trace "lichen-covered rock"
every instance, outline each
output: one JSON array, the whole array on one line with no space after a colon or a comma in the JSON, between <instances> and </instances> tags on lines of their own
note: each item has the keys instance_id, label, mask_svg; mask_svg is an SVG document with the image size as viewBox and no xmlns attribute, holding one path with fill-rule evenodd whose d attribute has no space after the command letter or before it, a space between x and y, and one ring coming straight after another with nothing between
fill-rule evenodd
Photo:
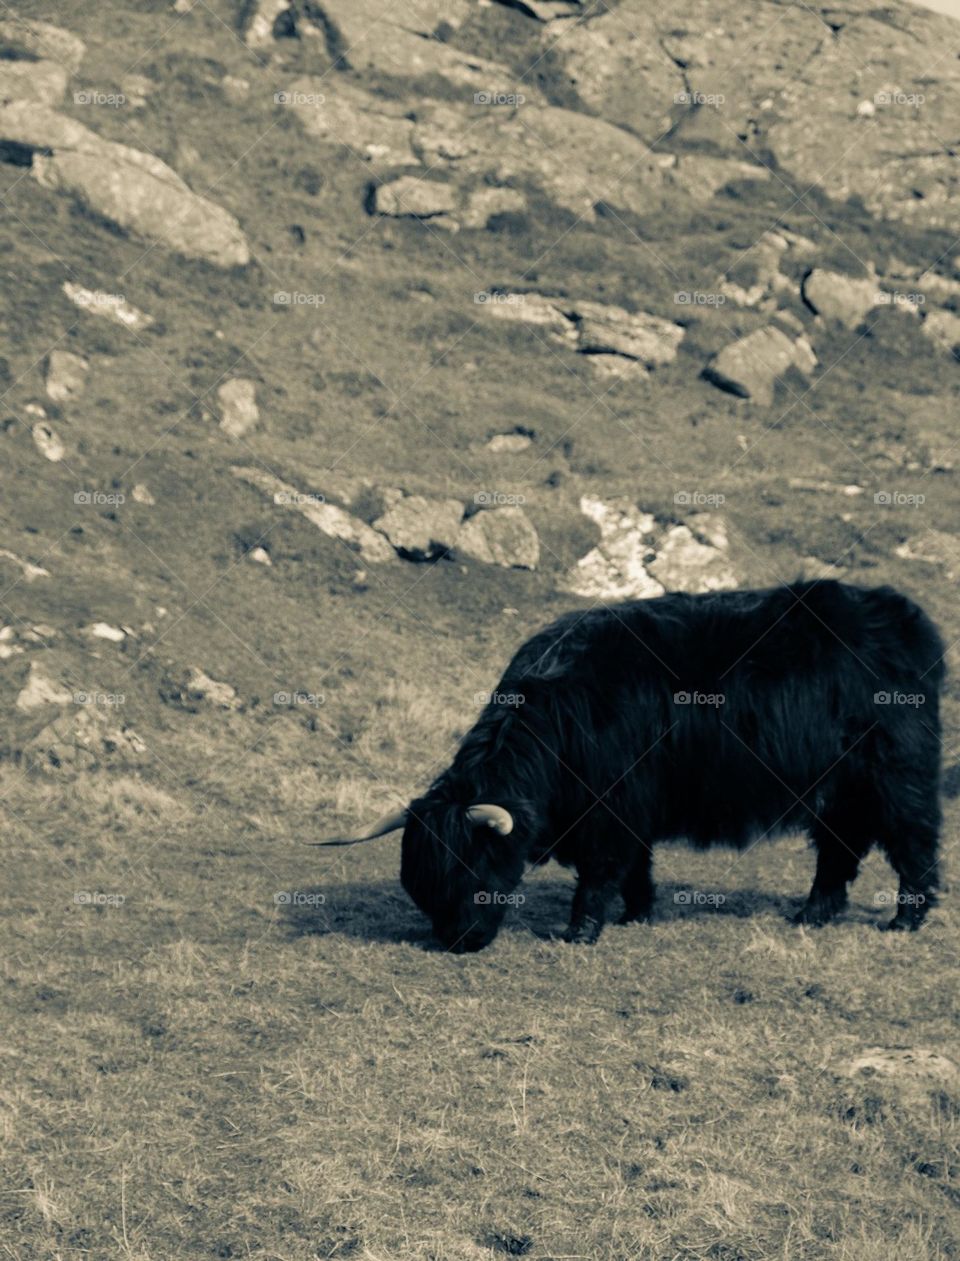
<instances>
[{"instance_id":1,"label":"lichen-covered rock","mask_svg":"<svg viewBox=\"0 0 960 1261\"><path fill-rule=\"evenodd\" d=\"M459 556L507 568L536 569L539 562L540 545L537 532L521 506L506 505L478 512L463 524L456 541L456 552Z\"/></svg>"},{"instance_id":2,"label":"lichen-covered rock","mask_svg":"<svg viewBox=\"0 0 960 1261\"><path fill-rule=\"evenodd\" d=\"M647 565L647 570L666 590L694 593L734 589L737 585L737 579L723 550L697 539L687 524L679 524L669 529L657 544L655 559Z\"/></svg>"},{"instance_id":3,"label":"lichen-covered rock","mask_svg":"<svg viewBox=\"0 0 960 1261\"><path fill-rule=\"evenodd\" d=\"M560 584L561 590L593 599L610 600L651 597L663 594L665 588L648 572L647 564L655 555L652 545L652 537L656 527L656 519L652 514L639 511L629 500L618 500L607 503L593 496L584 496L580 502L581 511L600 528L601 542L578 561Z\"/></svg>"}]
</instances>

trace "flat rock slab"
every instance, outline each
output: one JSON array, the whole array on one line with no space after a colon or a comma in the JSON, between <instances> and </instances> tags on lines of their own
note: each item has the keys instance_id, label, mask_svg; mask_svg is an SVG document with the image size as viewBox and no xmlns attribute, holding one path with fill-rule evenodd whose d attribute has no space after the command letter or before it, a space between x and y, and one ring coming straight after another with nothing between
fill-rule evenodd
<instances>
[{"instance_id":1,"label":"flat rock slab","mask_svg":"<svg viewBox=\"0 0 960 1261\"><path fill-rule=\"evenodd\" d=\"M259 469L244 467L233 467L231 471L234 476L272 497L274 503L297 512L330 537L340 540L370 563L384 563L395 559L394 549L384 535L373 529L363 521L335 505L327 503L318 496L301 492L291 485Z\"/></svg>"},{"instance_id":2,"label":"flat rock slab","mask_svg":"<svg viewBox=\"0 0 960 1261\"><path fill-rule=\"evenodd\" d=\"M376 211L380 214L399 217L410 216L418 218L429 218L454 212L457 204L457 197L455 189L439 181L423 179L415 176L403 176L376 189L374 201Z\"/></svg>"}]
</instances>

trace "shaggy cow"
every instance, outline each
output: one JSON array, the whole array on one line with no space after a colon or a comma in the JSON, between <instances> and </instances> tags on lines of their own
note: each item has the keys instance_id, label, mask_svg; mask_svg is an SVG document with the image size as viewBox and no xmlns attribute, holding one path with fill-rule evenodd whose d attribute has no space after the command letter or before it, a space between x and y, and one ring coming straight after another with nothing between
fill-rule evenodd
<instances>
[{"instance_id":1,"label":"shaggy cow","mask_svg":"<svg viewBox=\"0 0 960 1261\"><path fill-rule=\"evenodd\" d=\"M898 875L900 892L890 929L917 929L935 897L939 827L939 696L944 676L942 644L935 627L918 606L891 588L860 589L829 580L759 591L672 595L568 614L523 644L450 766L408 809L373 826L362 841L403 826L401 882L450 951L479 950L492 941L525 867L552 859L576 869L578 880L566 940L595 942L618 891L625 907L621 922L648 919L653 904L652 847L657 841L684 837L697 848L720 842L743 849L761 838L789 829L806 829L816 849L816 879L796 922L819 926L842 911L861 860L876 841Z\"/></svg>"}]
</instances>

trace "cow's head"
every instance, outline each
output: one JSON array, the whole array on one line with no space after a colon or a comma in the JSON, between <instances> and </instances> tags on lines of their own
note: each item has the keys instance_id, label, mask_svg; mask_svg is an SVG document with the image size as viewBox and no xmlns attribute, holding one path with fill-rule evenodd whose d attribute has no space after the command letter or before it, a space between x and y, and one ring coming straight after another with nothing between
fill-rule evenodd
<instances>
[{"instance_id":1,"label":"cow's head","mask_svg":"<svg viewBox=\"0 0 960 1261\"><path fill-rule=\"evenodd\" d=\"M401 883L418 907L430 918L436 937L454 953L480 950L495 938L510 901L510 897L523 875L525 865L522 847L512 835L515 819L505 807L486 803L464 804L429 796L415 800L404 810L385 817L358 838L320 844L350 844L370 840L402 827Z\"/></svg>"},{"instance_id":2,"label":"cow's head","mask_svg":"<svg viewBox=\"0 0 960 1261\"><path fill-rule=\"evenodd\" d=\"M513 893L524 872L523 852L512 833L515 820L504 807L490 804L465 805L426 798L415 800L408 809L402 842L401 879L403 886L420 909L431 919L436 936L448 949L457 953L482 949L495 938Z\"/></svg>"}]
</instances>

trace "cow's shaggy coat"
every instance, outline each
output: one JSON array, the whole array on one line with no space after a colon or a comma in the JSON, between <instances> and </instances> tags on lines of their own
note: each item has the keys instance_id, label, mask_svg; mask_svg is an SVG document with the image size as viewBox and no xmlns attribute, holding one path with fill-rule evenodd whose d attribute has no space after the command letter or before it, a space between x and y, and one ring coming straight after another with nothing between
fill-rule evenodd
<instances>
[{"instance_id":1,"label":"cow's shaggy coat","mask_svg":"<svg viewBox=\"0 0 960 1261\"><path fill-rule=\"evenodd\" d=\"M900 894L892 929L919 927L937 887L940 740L939 707L944 649L935 627L918 606L891 588L864 590L825 580L769 590L697 595L676 594L569 614L525 643L510 663L496 691L446 771L408 808L402 846L402 883L450 950L479 950L493 939L525 866L552 858L576 869L579 878L567 937L595 941L617 892L623 896L625 921L647 919L653 906L652 848L657 841L680 837L701 848L720 841L740 848L788 829L807 829L817 852L816 879L797 921L820 925L845 908L848 885L873 842L881 846L899 877ZM507 836L467 820L466 809L479 801L508 809L515 825Z\"/></svg>"}]
</instances>

